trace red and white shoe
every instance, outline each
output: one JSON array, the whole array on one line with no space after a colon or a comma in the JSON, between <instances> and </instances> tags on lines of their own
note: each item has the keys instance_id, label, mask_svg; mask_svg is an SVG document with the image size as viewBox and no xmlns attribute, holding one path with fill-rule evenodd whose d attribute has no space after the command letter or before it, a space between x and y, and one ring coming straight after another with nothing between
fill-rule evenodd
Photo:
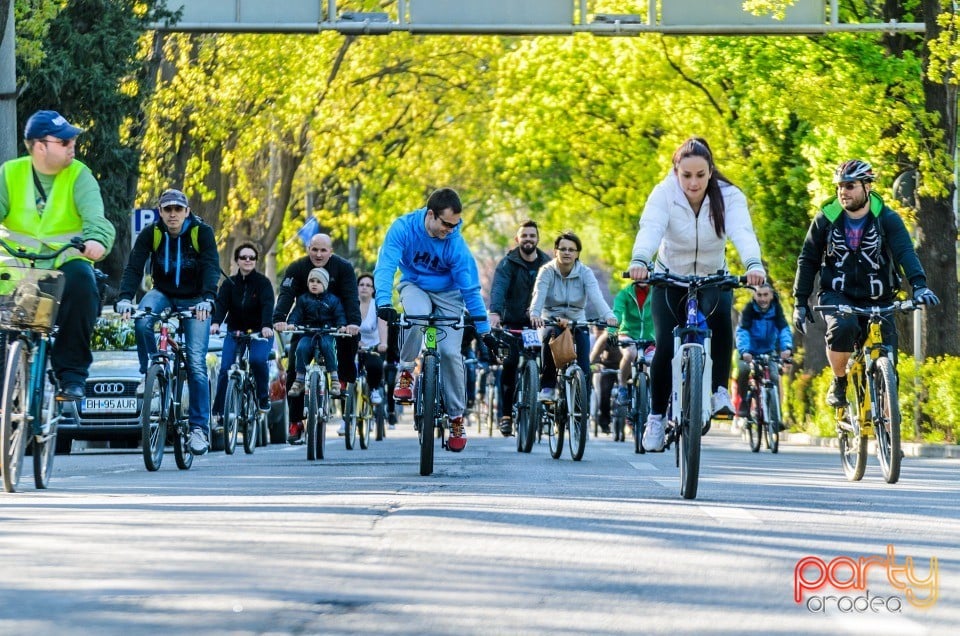
<instances>
[{"instance_id":1,"label":"red and white shoe","mask_svg":"<svg viewBox=\"0 0 960 636\"><path fill-rule=\"evenodd\" d=\"M450 434L447 443L448 450L455 452L460 452L466 447L467 440L462 416L449 417Z\"/></svg>"}]
</instances>

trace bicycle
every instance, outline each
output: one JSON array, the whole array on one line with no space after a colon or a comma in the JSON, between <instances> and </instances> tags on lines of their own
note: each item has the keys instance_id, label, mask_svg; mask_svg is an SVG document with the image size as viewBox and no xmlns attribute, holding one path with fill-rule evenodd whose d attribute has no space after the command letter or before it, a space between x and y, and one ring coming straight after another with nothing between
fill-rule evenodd
<instances>
[{"instance_id":1,"label":"bicycle","mask_svg":"<svg viewBox=\"0 0 960 636\"><path fill-rule=\"evenodd\" d=\"M189 470L193 462L193 455L189 450L190 426L185 407L184 390L187 385L186 331L178 328L181 320L194 319L194 309L178 310L171 307L158 312L146 307L133 313L132 318L157 318L159 325L157 352L151 355L150 362L144 378L144 388L141 410L142 452L146 469L152 472L160 469L168 436L173 446L176 464L179 470Z\"/></svg>"},{"instance_id":2,"label":"bicycle","mask_svg":"<svg viewBox=\"0 0 960 636\"><path fill-rule=\"evenodd\" d=\"M626 386L628 391L628 400L624 403L618 403L614 419L614 429L615 441L625 441L625 427L631 425L634 442L634 452L638 454L645 454L645 450L642 445L642 436L645 428L646 420L650 412L650 387L649 364L644 355L647 348L656 344L654 340L637 340L620 335L618 345L624 349L634 347L637 354L631 365L631 378Z\"/></svg>"},{"instance_id":3,"label":"bicycle","mask_svg":"<svg viewBox=\"0 0 960 636\"><path fill-rule=\"evenodd\" d=\"M677 287L686 289L686 325L673 329L672 392L666 415L666 442L664 450L673 446L676 464L680 471L680 495L686 499L694 499L697 493L700 467L701 439L706 424L710 419L710 403L712 383L711 330L705 326L700 326L703 316L699 308L699 294L703 289L718 288L723 291L746 286L745 277L731 276L722 271L706 276L681 276L667 272L651 274L646 282L652 286Z\"/></svg>"},{"instance_id":4,"label":"bicycle","mask_svg":"<svg viewBox=\"0 0 960 636\"><path fill-rule=\"evenodd\" d=\"M510 352L500 356L502 360L508 355L517 354L518 361L513 403L510 408L515 428L518 452L530 453L536 440L541 419L539 409L538 395L540 388L540 354L542 346L539 330L528 328L522 329L501 329L493 330L494 337Z\"/></svg>"},{"instance_id":5,"label":"bicycle","mask_svg":"<svg viewBox=\"0 0 960 636\"><path fill-rule=\"evenodd\" d=\"M320 460L324 459L325 453L326 423L335 413L333 402L330 398L330 380L321 346L321 338L314 338L312 359L306 368L304 390L305 396L304 403L306 427L305 434L308 461ZM355 337L340 331L338 327L312 327L289 325L287 330L293 334L301 334L305 336L330 335L337 337Z\"/></svg>"},{"instance_id":6,"label":"bicycle","mask_svg":"<svg viewBox=\"0 0 960 636\"><path fill-rule=\"evenodd\" d=\"M245 454L253 454L256 448L261 418L265 416L259 412L256 382L250 367L250 342L255 341L264 341L269 340L251 333L234 332L232 335L236 343L238 353L229 370L222 417L224 432L224 450L226 454L234 454L238 433L242 428L243 434L243 446Z\"/></svg>"},{"instance_id":7,"label":"bicycle","mask_svg":"<svg viewBox=\"0 0 960 636\"><path fill-rule=\"evenodd\" d=\"M480 388L476 398L478 405L479 417L478 432L482 432L484 422L487 426L488 437L493 435L494 429L500 427L497 414L499 409L498 378L500 366L492 363L480 363L478 367L478 383Z\"/></svg>"},{"instance_id":8,"label":"bicycle","mask_svg":"<svg viewBox=\"0 0 960 636\"><path fill-rule=\"evenodd\" d=\"M440 350L437 346L438 342L446 334L438 328L445 327L463 330L467 319L466 315L450 316L432 313L427 315L417 315L401 314L395 324L402 329L419 328L423 334L423 349L420 355L420 373L414 386L414 421L418 434L420 449L419 467L421 476L427 476L433 473L435 438L440 438L442 448L447 448L446 429L448 423L445 409Z\"/></svg>"},{"instance_id":9,"label":"bicycle","mask_svg":"<svg viewBox=\"0 0 960 636\"><path fill-rule=\"evenodd\" d=\"M345 442L347 450L353 450L359 436L359 447L364 450L368 449L376 427L378 438L382 440L385 416L382 402L374 405L371 399L371 393L367 378L365 357L372 354L361 346L357 353L357 379L345 397L344 415L345 427Z\"/></svg>"},{"instance_id":10,"label":"bicycle","mask_svg":"<svg viewBox=\"0 0 960 636\"><path fill-rule=\"evenodd\" d=\"M557 388L560 398L553 402L542 402L540 411L540 437L543 430L547 430L551 458L558 459L562 456L564 439L566 435L572 460L580 461L584 454L588 433L588 425L590 414L586 378L576 359L557 369ZM591 325L609 326L604 322L596 321L579 322L574 321L566 321L566 328L573 330ZM544 320L544 327L561 327L561 322L553 320Z\"/></svg>"},{"instance_id":11,"label":"bicycle","mask_svg":"<svg viewBox=\"0 0 960 636\"><path fill-rule=\"evenodd\" d=\"M768 354L753 356L748 382L748 387L745 397L748 407L746 421L744 427L747 433L750 446L752 452L759 452L763 441L765 441L768 449L774 454L778 453L780 431L782 427L782 419L778 384L771 379L770 364L784 365L793 362Z\"/></svg>"},{"instance_id":12,"label":"bicycle","mask_svg":"<svg viewBox=\"0 0 960 636\"><path fill-rule=\"evenodd\" d=\"M0 471L5 492L11 493L16 491L27 446L32 442L32 452L35 488L47 489L53 468L58 425L63 418L76 417L76 404L70 400L69 407L55 397L60 388L49 364L50 349L57 330L55 324L65 283L63 275L59 270L36 268L37 261L54 259L68 249L83 251L83 241L78 237L50 254L33 253L11 245L0 239L0 245L15 259L29 261L29 267L4 263L0 267L0 337L4 356L3 364L2 411L0 418Z\"/></svg>"},{"instance_id":13,"label":"bicycle","mask_svg":"<svg viewBox=\"0 0 960 636\"><path fill-rule=\"evenodd\" d=\"M846 376L854 389L854 400L836 409L836 427L843 471L849 481L861 481L865 471L868 441L871 436L876 436L878 458L884 480L891 485L899 480L902 458L898 380L895 365L895 353L892 347L883 343L881 321L899 311L907 312L919 309L921 305L912 300L894 302L885 306L860 307L848 305L816 305L814 311L835 311L842 315L866 317L867 321L866 337L856 339L853 353L847 365Z\"/></svg>"},{"instance_id":14,"label":"bicycle","mask_svg":"<svg viewBox=\"0 0 960 636\"><path fill-rule=\"evenodd\" d=\"M609 405L609 419L606 434L610 434L614 425L616 401L619 387L619 369L601 368L592 372L590 380L594 386L591 394L590 419L593 425L593 437L598 438L601 431L600 425L602 409L602 400L606 399ZM613 382L608 392L603 390L604 376L613 376ZM600 337L608 337L604 335Z\"/></svg>"}]
</instances>

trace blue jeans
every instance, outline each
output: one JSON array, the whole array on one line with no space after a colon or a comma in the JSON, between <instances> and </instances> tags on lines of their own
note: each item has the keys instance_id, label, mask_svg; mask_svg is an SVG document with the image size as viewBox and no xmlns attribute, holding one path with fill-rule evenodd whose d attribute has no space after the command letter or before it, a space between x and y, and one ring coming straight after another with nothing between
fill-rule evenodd
<instances>
[{"instance_id":1,"label":"blue jeans","mask_svg":"<svg viewBox=\"0 0 960 636\"><path fill-rule=\"evenodd\" d=\"M249 363L257 388L257 400L262 401L268 397L269 386L267 360L272 344L270 340L251 339L249 343L250 349ZM231 332L224 335L217 389L212 411L216 415L222 415L228 374L233 363L243 351Z\"/></svg>"},{"instance_id":2,"label":"blue jeans","mask_svg":"<svg viewBox=\"0 0 960 636\"><path fill-rule=\"evenodd\" d=\"M295 365L295 371L298 378L304 378L307 364L313 359L314 343L315 339L320 338L320 349L324 359L324 365L328 373L336 373L338 366L336 349L333 335L307 335L300 339L296 348Z\"/></svg>"},{"instance_id":3,"label":"blue jeans","mask_svg":"<svg viewBox=\"0 0 960 636\"><path fill-rule=\"evenodd\" d=\"M181 327L185 332L189 403L188 417L191 429L199 428L209 435L210 397L206 358L208 352L210 317L203 321L191 319L181 321ZM157 352L157 342L154 330L156 317L145 317L135 320L135 332L141 373L146 373L151 356ZM154 312L158 313L171 306L179 311L188 309L201 302L202 298L169 299L161 292L155 289L146 293L139 304L140 309L150 308Z\"/></svg>"}]
</instances>

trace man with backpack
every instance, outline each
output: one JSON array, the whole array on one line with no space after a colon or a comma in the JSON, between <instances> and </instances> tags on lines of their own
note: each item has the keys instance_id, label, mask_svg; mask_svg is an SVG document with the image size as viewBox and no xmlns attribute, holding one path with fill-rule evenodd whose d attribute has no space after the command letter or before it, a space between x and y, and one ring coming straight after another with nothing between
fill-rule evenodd
<instances>
[{"instance_id":1,"label":"man with backpack","mask_svg":"<svg viewBox=\"0 0 960 636\"><path fill-rule=\"evenodd\" d=\"M875 177L870 164L853 158L837 167L833 179L837 194L824 204L811 223L800 254L793 292L795 300L794 325L800 333L805 333L806 322L815 322L809 303L815 276L820 275L819 303L827 305L843 304L854 305L891 301L900 288L900 268L911 285L914 302L935 306L941 301L927 286L925 274L903 221L871 188ZM846 406L846 365L853 352L855 340L862 331L859 317L825 312L827 358L834 375L825 401L832 407ZM897 332L894 322L887 320L881 325L883 341L897 351Z\"/></svg>"},{"instance_id":2,"label":"man with backpack","mask_svg":"<svg viewBox=\"0 0 960 636\"><path fill-rule=\"evenodd\" d=\"M193 309L194 318L182 321L181 328L185 329L189 396L190 450L195 456L206 453L209 443L210 395L206 359L209 341L210 322L220 274L218 249L212 228L191 212L187 197L180 190L168 189L161 194L159 201L159 220L143 229L137 237L122 276L116 311L126 320L136 308L133 300L149 259L153 288L144 295L138 307L158 313L170 307L178 311ZM145 374L151 357L158 350L154 333L155 316L147 316L136 319L135 332L141 373Z\"/></svg>"}]
</instances>

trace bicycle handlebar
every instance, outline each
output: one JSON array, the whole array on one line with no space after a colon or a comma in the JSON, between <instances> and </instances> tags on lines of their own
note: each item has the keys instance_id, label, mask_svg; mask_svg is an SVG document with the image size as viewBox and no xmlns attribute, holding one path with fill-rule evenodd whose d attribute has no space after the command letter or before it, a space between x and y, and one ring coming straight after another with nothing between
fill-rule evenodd
<instances>
[{"instance_id":1,"label":"bicycle handlebar","mask_svg":"<svg viewBox=\"0 0 960 636\"><path fill-rule=\"evenodd\" d=\"M903 301L895 301L889 305L877 306L856 306L847 304L817 305L813 307L813 310L822 312L827 311L835 311L840 314L866 316L881 316L894 313L898 311L908 312L922 309L923 305L912 300L905 300Z\"/></svg>"},{"instance_id":2,"label":"bicycle handlebar","mask_svg":"<svg viewBox=\"0 0 960 636\"><path fill-rule=\"evenodd\" d=\"M167 320L174 318L194 319L194 310L192 307L184 310L175 310L169 307L159 312L155 312L149 307L145 307L144 309L133 312L130 317L132 319L147 317L155 317L161 320Z\"/></svg>"},{"instance_id":3,"label":"bicycle handlebar","mask_svg":"<svg viewBox=\"0 0 960 636\"><path fill-rule=\"evenodd\" d=\"M470 316L466 314L455 316L437 314L417 315L401 313L398 319L394 324L402 328L406 328L414 326L440 326L451 327L455 329L462 329L466 327L468 321L483 321L487 320L486 316Z\"/></svg>"},{"instance_id":4,"label":"bicycle handlebar","mask_svg":"<svg viewBox=\"0 0 960 636\"><path fill-rule=\"evenodd\" d=\"M52 260L70 248L76 249L82 254L85 250L84 240L78 236L70 238L70 242L48 254L43 254L34 252L30 252L20 247L15 247L11 245L4 240L0 238L0 246L12 256L15 258L27 260L34 264L38 261L43 260Z\"/></svg>"},{"instance_id":5,"label":"bicycle handlebar","mask_svg":"<svg viewBox=\"0 0 960 636\"><path fill-rule=\"evenodd\" d=\"M358 337L346 332L340 331L341 327L315 327L292 325L288 325L288 328L284 330L284 333L320 335L332 335L336 337L349 337L351 338Z\"/></svg>"}]
</instances>

